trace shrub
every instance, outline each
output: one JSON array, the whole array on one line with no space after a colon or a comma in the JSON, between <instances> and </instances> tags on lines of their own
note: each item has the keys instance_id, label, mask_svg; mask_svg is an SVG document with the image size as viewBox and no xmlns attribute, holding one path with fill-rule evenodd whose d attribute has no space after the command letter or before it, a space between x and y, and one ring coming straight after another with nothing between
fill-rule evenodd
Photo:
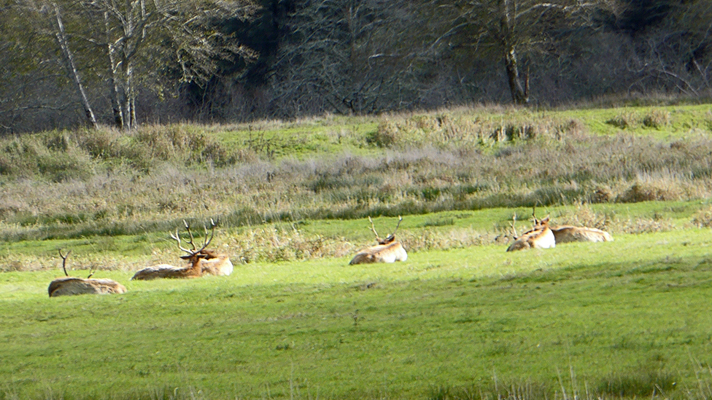
<instances>
[{"instance_id":1,"label":"shrub","mask_svg":"<svg viewBox=\"0 0 712 400\"><path fill-rule=\"evenodd\" d=\"M644 116L642 121L643 125L650 128L654 128L658 129L665 126L669 124L670 117L670 113L665 110L652 110Z\"/></svg>"},{"instance_id":2,"label":"shrub","mask_svg":"<svg viewBox=\"0 0 712 400\"><path fill-rule=\"evenodd\" d=\"M670 185L665 182L642 182L640 181L635 183L625 192L618 196L616 202L630 203L648 201L653 201L657 200L661 201L678 200L684 197L681 188L676 186Z\"/></svg>"},{"instance_id":3,"label":"shrub","mask_svg":"<svg viewBox=\"0 0 712 400\"><path fill-rule=\"evenodd\" d=\"M691 223L696 226L701 228L703 227L712 228L712 207L708 207L705 209L699 210L693 218Z\"/></svg>"},{"instance_id":4,"label":"shrub","mask_svg":"<svg viewBox=\"0 0 712 400\"><path fill-rule=\"evenodd\" d=\"M622 113L606 121L607 124L614 126L621 129L631 128L637 126L637 116L633 113Z\"/></svg>"},{"instance_id":5,"label":"shrub","mask_svg":"<svg viewBox=\"0 0 712 400\"><path fill-rule=\"evenodd\" d=\"M388 148L392 147L396 144L399 134L399 126L390 120L382 120L379 124L376 131L371 133L367 138L367 143L383 148Z\"/></svg>"}]
</instances>

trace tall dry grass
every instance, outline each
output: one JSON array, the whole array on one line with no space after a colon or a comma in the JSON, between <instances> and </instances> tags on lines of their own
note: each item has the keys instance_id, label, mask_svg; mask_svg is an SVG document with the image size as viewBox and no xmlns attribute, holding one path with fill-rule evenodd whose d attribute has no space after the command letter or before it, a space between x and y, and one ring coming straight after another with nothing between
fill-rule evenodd
<instances>
[{"instance_id":1,"label":"tall dry grass","mask_svg":"<svg viewBox=\"0 0 712 400\"><path fill-rule=\"evenodd\" d=\"M107 128L97 131L50 132L0 140L0 181L0 238L11 240L127 234L169 230L185 218L220 217L227 226L249 226L271 222L334 218L349 219L375 215L394 216L460 209L608 202L635 202L653 200L680 200L706 198L712 194L712 140L706 137L669 142L634 135L598 136L586 133L583 125L575 120L559 121L532 113L517 115L503 124L502 117L485 118L456 112L447 114L393 116L385 119L374 135L393 136L390 142L367 133L361 139L365 147L371 141L370 152L356 155L348 151L310 157L269 159L245 148L227 147L196 126L149 126L128 135Z\"/></svg>"}]
</instances>

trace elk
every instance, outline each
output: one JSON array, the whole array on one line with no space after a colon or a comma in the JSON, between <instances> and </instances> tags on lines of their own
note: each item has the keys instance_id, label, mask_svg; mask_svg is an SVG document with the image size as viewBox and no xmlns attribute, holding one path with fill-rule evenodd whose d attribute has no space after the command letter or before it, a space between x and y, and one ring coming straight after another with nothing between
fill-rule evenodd
<instances>
[{"instance_id":1,"label":"elk","mask_svg":"<svg viewBox=\"0 0 712 400\"><path fill-rule=\"evenodd\" d=\"M48 288L49 297L56 297L66 295L93 294L119 294L126 293L127 289L122 285L115 281L110 279L91 279L95 271L91 270L89 276L85 279L69 276L66 269L66 262L71 250L65 255L59 250L60 257L62 258L62 268L65 274L65 277L55 279L50 284Z\"/></svg>"},{"instance_id":2,"label":"elk","mask_svg":"<svg viewBox=\"0 0 712 400\"><path fill-rule=\"evenodd\" d=\"M177 241L179 249L188 254L180 257L190 262L188 266L182 267L177 267L166 264L162 264L142 269L135 273L131 280L149 280L163 278L170 278L183 279L200 277L206 274L222 276L231 274L233 270L233 265L227 255L222 254L218 254L211 250L206 249L213 239L216 224L211 218L211 229L210 234L205 227L205 238L202 247L198 250L194 242L194 236L190 229L190 225L184 220L184 224L189 236L189 245L193 248L189 249L183 247L181 239L177 228L175 234L171 233L171 238Z\"/></svg>"},{"instance_id":3,"label":"elk","mask_svg":"<svg viewBox=\"0 0 712 400\"><path fill-rule=\"evenodd\" d=\"M517 236L513 223L512 225L514 232L515 241L507 248L507 252L534 248L545 249L555 247L556 243L555 237L548 224L549 222L549 217L547 217L542 220L537 219L533 211L534 227L520 236ZM512 219L516 221L516 217Z\"/></svg>"},{"instance_id":4,"label":"elk","mask_svg":"<svg viewBox=\"0 0 712 400\"><path fill-rule=\"evenodd\" d=\"M599 229L586 227L564 226L561 226L551 229L555 237L556 244L572 242L600 242L613 241L613 237L609 233Z\"/></svg>"},{"instance_id":5,"label":"elk","mask_svg":"<svg viewBox=\"0 0 712 400\"><path fill-rule=\"evenodd\" d=\"M378 244L358 252L350 262L349 265L367 263L392 263L398 261L407 261L407 254L401 243L395 240L395 234L399 227L403 217L399 217L399 221L394 231L386 239L381 239L376 230L372 218L368 218L371 224L371 229L375 235Z\"/></svg>"}]
</instances>

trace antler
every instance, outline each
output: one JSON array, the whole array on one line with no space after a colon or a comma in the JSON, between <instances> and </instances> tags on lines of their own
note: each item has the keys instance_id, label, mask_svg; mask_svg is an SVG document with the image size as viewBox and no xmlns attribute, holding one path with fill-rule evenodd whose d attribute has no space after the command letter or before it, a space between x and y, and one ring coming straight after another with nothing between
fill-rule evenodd
<instances>
[{"instance_id":1,"label":"antler","mask_svg":"<svg viewBox=\"0 0 712 400\"><path fill-rule=\"evenodd\" d=\"M203 246L199 249L195 246L193 233L191 232L189 224L184 220L184 224L189 235L190 239L189 243L192 247L192 250L185 248L181 246L181 239L177 228L175 234L171 233L171 237L178 242L179 249L187 253L192 256L193 255L199 253L203 250L209 245L212 240L214 236L214 232L217 225L211 217L211 231L209 239L207 227L205 227L205 240Z\"/></svg>"},{"instance_id":2,"label":"antler","mask_svg":"<svg viewBox=\"0 0 712 400\"><path fill-rule=\"evenodd\" d=\"M514 237L515 241L517 239L519 235L517 234L515 226L516 220L516 212L513 214L512 221L510 224L511 227L513 232Z\"/></svg>"},{"instance_id":3,"label":"antler","mask_svg":"<svg viewBox=\"0 0 712 400\"><path fill-rule=\"evenodd\" d=\"M402 216L399 216L399 220L397 225L394 231L389 235L387 239L390 240L390 239L395 237L395 234L399 227L402 221Z\"/></svg>"},{"instance_id":4,"label":"antler","mask_svg":"<svg viewBox=\"0 0 712 400\"><path fill-rule=\"evenodd\" d=\"M370 216L368 218L371 224L371 229L375 235L377 240L381 239L380 238L377 232L376 232L374 224Z\"/></svg>"},{"instance_id":5,"label":"antler","mask_svg":"<svg viewBox=\"0 0 712 400\"><path fill-rule=\"evenodd\" d=\"M177 241L179 249L191 255L195 253L193 251L196 248L193 242L193 236L190 230L189 224L184 220L184 224L190 236L190 242L188 242L192 245L193 249L193 250L187 249L181 246L181 240L177 227L175 234L171 233L170 237Z\"/></svg>"},{"instance_id":6,"label":"antler","mask_svg":"<svg viewBox=\"0 0 712 400\"><path fill-rule=\"evenodd\" d=\"M65 276L69 276L66 269L66 261L68 257L71 252L71 250L68 251L66 255L63 255L61 249L59 249L59 254L63 261L62 263L62 267L65 274Z\"/></svg>"},{"instance_id":7,"label":"antler","mask_svg":"<svg viewBox=\"0 0 712 400\"><path fill-rule=\"evenodd\" d=\"M199 252L203 250L209 245L212 240L214 236L214 232L217 225L212 218L210 219L211 225L211 231L209 240L208 238L208 232L207 227L204 227L205 231L205 240L204 244L201 249L196 252Z\"/></svg>"}]
</instances>

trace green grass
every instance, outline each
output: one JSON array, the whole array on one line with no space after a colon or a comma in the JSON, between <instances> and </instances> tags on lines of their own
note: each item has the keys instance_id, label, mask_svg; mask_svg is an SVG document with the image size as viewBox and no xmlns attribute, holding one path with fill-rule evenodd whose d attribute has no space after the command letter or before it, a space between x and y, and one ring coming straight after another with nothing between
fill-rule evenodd
<instances>
[{"instance_id":1,"label":"green grass","mask_svg":"<svg viewBox=\"0 0 712 400\"><path fill-rule=\"evenodd\" d=\"M274 121L232 126L147 126L129 134L112 130L51 132L4 139L0 144L0 297L0 399L301 399L384 398L485 399L712 398L711 317L707 311L712 288L712 218L710 166L712 115L709 105L629 105L624 107L548 110L478 107L373 117L322 117L290 122ZM179 253L168 235L186 219L198 227L211 216L221 220L213 245L229 253L237 268L231 276L182 281L130 282L135 269L158 263L177 263ZM534 204L539 218L550 215L554 224L592 225L612 232L614 242L566 244L546 251L505 252L514 214L518 233L528 229ZM47 298L48 282L62 274L58 249L71 250L71 274L113 278L128 287L126 295ZM355 251L374 243L367 215L383 238L395 228L397 215L405 217L397 235L410 253L407 262L385 265L348 266Z\"/></svg>"},{"instance_id":2,"label":"green grass","mask_svg":"<svg viewBox=\"0 0 712 400\"><path fill-rule=\"evenodd\" d=\"M6 381L6 397L47 398L48 387L56 398L148 398L154 388L201 391L205 398L391 398L426 398L444 387L454 395L474 388L490 391L495 375L506 391L513 385L533 385L551 395L561 390L560 375L567 390L592 391L613 397L611 390L632 390L643 381L638 397L651 395L650 377L674 376L675 386L666 388L675 396L685 395L679 388L697 389L696 363L708 364L711 317L706 311L712 290L712 263L709 230L690 229L673 232L617 236L615 242L596 244L569 244L545 251L505 253L503 246L483 246L411 254L407 262L390 265L347 266L348 258L239 266L232 276L185 281L129 282L130 273L112 272L99 273L126 283L128 294L47 299L46 287L55 272L13 272L0 275L1 318L0 374ZM576 382L571 382L570 371L575 372Z\"/></svg>"}]
</instances>

